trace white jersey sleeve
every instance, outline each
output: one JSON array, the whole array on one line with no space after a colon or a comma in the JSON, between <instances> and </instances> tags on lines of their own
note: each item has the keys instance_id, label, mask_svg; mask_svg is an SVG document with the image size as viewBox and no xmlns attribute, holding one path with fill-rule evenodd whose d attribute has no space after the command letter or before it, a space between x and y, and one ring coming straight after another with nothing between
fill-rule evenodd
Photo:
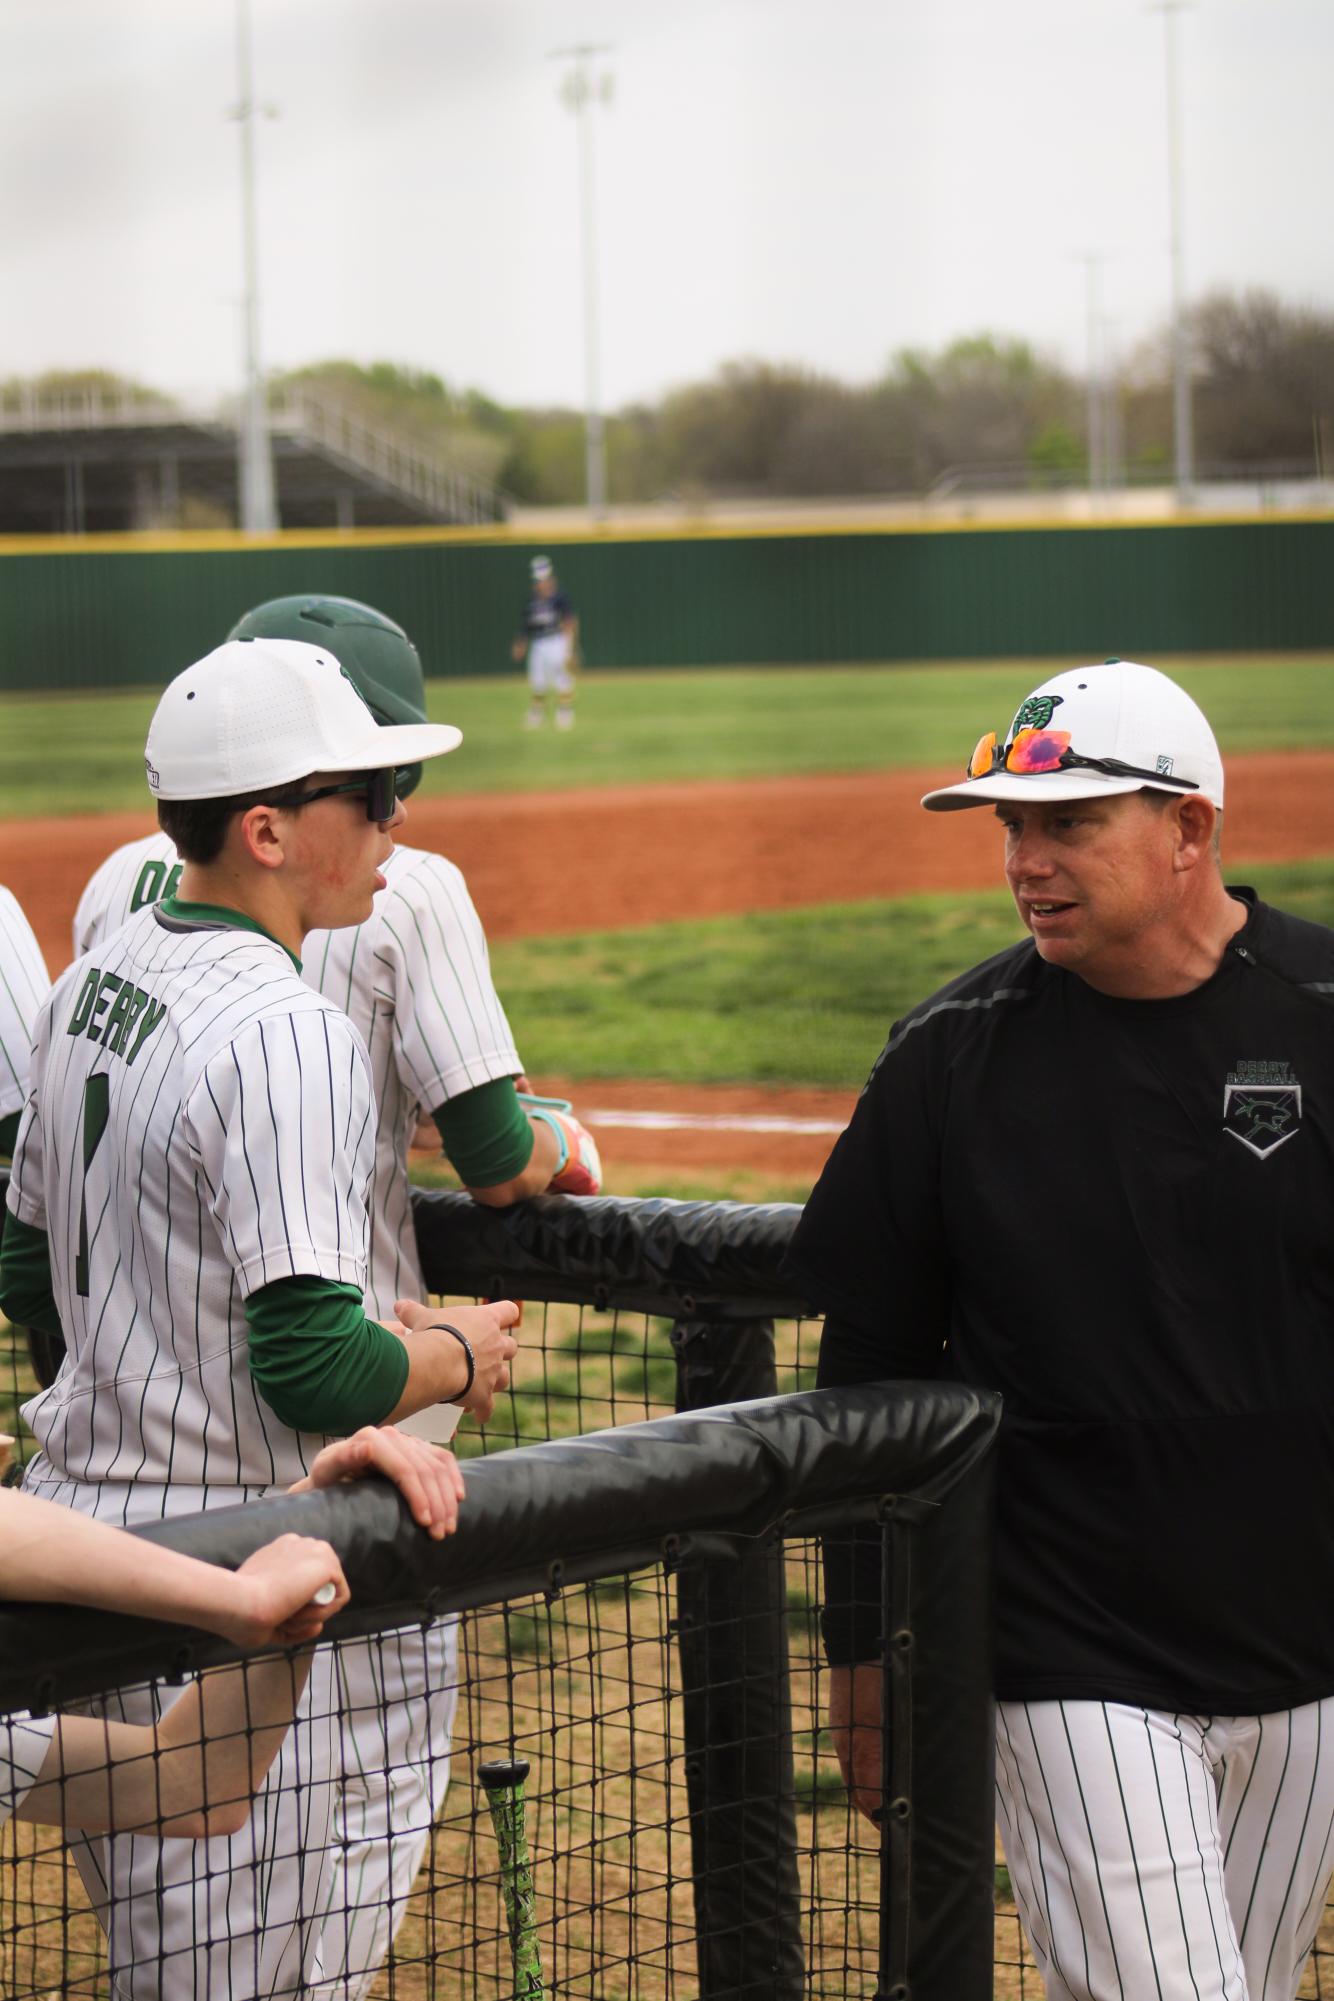
<instances>
[{"instance_id":1,"label":"white jersey sleeve","mask_svg":"<svg viewBox=\"0 0 1334 2001\"><path fill-rule=\"evenodd\" d=\"M487 940L460 869L442 856L405 850L405 866L388 881L375 939L376 983L384 1004L392 1000L396 1067L403 1084L426 1111L498 1077L517 1074L521 1067L510 1026L492 981Z\"/></svg>"},{"instance_id":2,"label":"white jersey sleeve","mask_svg":"<svg viewBox=\"0 0 1334 2001\"><path fill-rule=\"evenodd\" d=\"M349 1016L368 1046L378 1112L375 1173L371 1205L371 1277L367 1292L367 1310L384 1318L399 1297L420 1297L422 1285L411 1208L406 1154L421 1111L434 1111L446 1100L523 1069L507 1019L493 984L485 935L460 869L440 855L398 846L383 868L387 888L377 893L371 919L360 927L309 933L303 944L303 977Z\"/></svg>"},{"instance_id":3,"label":"white jersey sleeve","mask_svg":"<svg viewBox=\"0 0 1334 2001\"><path fill-rule=\"evenodd\" d=\"M27 1096L36 1015L52 984L40 948L19 902L8 889L0 888L0 1118L8 1117L22 1108Z\"/></svg>"},{"instance_id":4,"label":"white jersey sleeve","mask_svg":"<svg viewBox=\"0 0 1334 2001\"><path fill-rule=\"evenodd\" d=\"M73 923L73 957L83 956L136 912L175 892L181 869L175 846L166 834L157 832L118 847L95 869L80 898Z\"/></svg>"},{"instance_id":5,"label":"white jersey sleeve","mask_svg":"<svg viewBox=\"0 0 1334 2001\"><path fill-rule=\"evenodd\" d=\"M36 1719L21 1713L0 1718L0 1825L4 1824L15 1812L39 1776L54 1735L57 1719L54 1715Z\"/></svg>"},{"instance_id":6,"label":"white jersey sleeve","mask_svg":"<svg viewBox=\"0 0 1334 2001\"><path fill-rule=\"evenodd\" d=\"M243 1297L283 1277L317 1276L365 1288L371 1146L375 1110L365 1056L346 1019L324 1008L254 1021L207 1062L182 1108L187 1136L208 1202Z\"/></svg>"}]
</instances>

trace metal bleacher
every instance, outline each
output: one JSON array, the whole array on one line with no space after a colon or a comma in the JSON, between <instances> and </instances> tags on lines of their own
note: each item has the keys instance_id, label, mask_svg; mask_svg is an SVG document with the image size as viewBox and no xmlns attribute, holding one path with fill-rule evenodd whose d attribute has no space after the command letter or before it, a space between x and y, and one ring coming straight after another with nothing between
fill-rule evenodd
<instances>
[{"instance_id":1,"label":"metal bleacher","mask_svg":"<svg viewBox=\"0 0 1334 2001\"><path fill-rule=\"evenodd\" d=\"M238 479L238 411L194 409L167 399L94 390L46 394L23 389L0 394L0 533L79 534L180 525L183 505L191 500L224 521L235 514ZM269 412L279 516L285 528L485 524L506 518L507 503L501 491L455 468L423 446L359 418L328 398L303 390L290 390Z\"/></svg>"}]
</instances>

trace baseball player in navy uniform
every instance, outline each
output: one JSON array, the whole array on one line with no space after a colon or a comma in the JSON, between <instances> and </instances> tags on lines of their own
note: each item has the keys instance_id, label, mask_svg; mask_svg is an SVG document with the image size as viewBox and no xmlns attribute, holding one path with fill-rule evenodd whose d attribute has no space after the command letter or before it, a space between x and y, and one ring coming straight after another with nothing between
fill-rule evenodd
<instances>
[{"instance_id":1,"label":"baseball player in navy uniform","mask_svg":"<svg viewBox=\"0 0 1334 2001\"><path fill-rule=\"evenodd\" d=\"M487 941L461 872L445 857L396 842L366 924L311 932L301 949L303 978L348 1014L369 1051L376 1109L366 1310L385 1318L401 1297L420 1298L423 1284L412 1222L407 1156L424 1111L432 1117L451 1163L479 1202L498 1207L538 1192L596 1193L601 1167L592 1135L568 1112L533 1104L515 1088L523 1067L491 976ZM336 1872L328 1901L341 1918L325 1933L324 1972L345 1976L340 2001L364 1994L400 1920L448 1781L450 1736L458 1685L453 1621L432 1629L428 1645L400 1651L393 1663L397 1706L383 1701L384 1649L375 1642L339 1649L346 1783L339 1793ZM359 602L306 593L261 604L237 622L232 638L302 640L328 647L382 725L425 724L425 683L417 650L394 620ZM177 891L181 865L170 837L160 832L115 850L89 880L74 920L75 953L89 952L137 911ZM405 1420L405 1428L444 1443L459 1419L458 1405L443 1404ZM398 772L397 795L408 797L420 778L419 765Z\"/></svg>"},{"instance_id":2,"label":"baseball player in navy uniform","mask_svg":"<svg viewBox=\"0 0 1334 2001\"><path fill-rule=\"evenodd\" d=\"M21 1111L27 1095L31 1047L37 1011L51 985L40 946L16 897L6 888L0 886L0 1159L12 1156Z\"/></svg>"},{"instance_id":3,"label":"baseball player in navy uniform","mask_svg":"<svg viewBox=\"0 0 1334 2001\"><path fill-rule=\"evenodd\" d=\"M373 1083L365 1044L342 1010L301 980L299 951L308 932L365 923L406 811L394 790L397 770L454 748L460 733L441 724L379 725L333 654L315 646L282 640L231 640L171 682L155 713L145 753L149 785L183 865L176 893L137 914L61 977L38 1017L33 1079L14 1158L3 1260L5 1309L63 1330L68 1356L55 1383L24 1410L40 1448L24 1476L27 1489L117 1524L236 1502L304 1478L327 1439L455 1400L485 1419L515 1354L512 1301L437 1313L404 1296L391 1326L366 1313L369 1202L375 1169ZM338 1762L330 1656L318 1653L303 1708L245 1828L200 1864L140 1835L83 1847L79 1866L106 1921L117 1996L213 1992L236 1998L300 1992L323 1978L333 1804Z\"/></svg>"},{"instance_id":4,"label":"baseball player in navy uniform","mask_svg":"<svg viewBox=\"0 0 1334 2001\"><path fill-rule=\"evenodd\" d=\"M512 656L517 662L526 659L530 700L524 723L529 727L540 727L545 719L548 697L554 697L556 728L567 729L573 726L579 624L571 602L559 584L550 558L537 555L530 564L531 591L524 608L521 630L513 642Z\"/></svg>"},{"instance_id":5,"label":"baseball player in navy uniform","mask_svg":"<svg viewBox=\"0 0 1334 2001\"><path fill-rule=\"evenodd\" d=\"M1314 1939L1334 1856L1334 1597L1323 1585L1334 1533L1334 934L1224 885L1215 846L1224 799L1224 771L1206 718L1180 688L1150 667L1118 662L1057 674L1023 702L1006 736L984 736L962 781L926 795L928 809L991 808L1025 940L958 979L897 1022L807 1208L793 1246L795 1267L825 1311L821 1383L941 1376L1003 1392L998 1495L996 1688L999 1818L1015 1894L1050 1997L1082 2001L1292 2001ZM826 1553L834 1735L859 1806L876 1806L879 1769L878 1579Z\"/></svg>"}]
</instances>

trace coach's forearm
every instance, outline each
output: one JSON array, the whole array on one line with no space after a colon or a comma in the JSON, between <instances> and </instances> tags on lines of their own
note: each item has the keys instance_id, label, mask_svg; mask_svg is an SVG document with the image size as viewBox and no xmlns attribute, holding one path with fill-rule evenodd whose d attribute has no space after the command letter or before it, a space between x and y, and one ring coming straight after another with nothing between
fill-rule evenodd
<instances>
[{"instance_id":1,"label":"coach's forearm","mask_svg":"<svg viewBox=\"0 0 1334 2001\"><path fill-rule=\"evenodd\" d=\"M829 1729L840 1768L855 1808L869 1818L880 1809L883 1768L883 1670L879 1662L831 1668L829 1678Z\"/></svg>"}]
</instances>

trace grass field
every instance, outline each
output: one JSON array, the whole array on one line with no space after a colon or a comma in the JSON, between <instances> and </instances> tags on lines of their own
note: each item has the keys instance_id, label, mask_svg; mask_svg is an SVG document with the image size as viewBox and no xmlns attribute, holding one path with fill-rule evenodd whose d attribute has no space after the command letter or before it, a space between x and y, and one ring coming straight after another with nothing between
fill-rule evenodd
<instances>
[{"instance_id":1,"label":"grass field","mask_svg":"<svg viewBox=\"0 0 1334 2001\"><path fill-rule=\"evenodd\" d=\"M495 792L962 764L983 728L1004 726L1023 695L1063 663L1031 662L623 673L606 670L584 676L579 727L567 735L522 730L523 684L516 678L433 682L427 691L431 714L463 728L465 745L425 780L429 791ZM141 691L0 699L0 817L147 808L141 753L157 692ZM1206 705L1225 751L1334 745L1334 658L1301 656L1280 661L1262 658L1162 662Z\"/></svg>"},{"instance_id":2,"label":"grass field","mask_svg":"<svg viewBox=\"0 0 1334 2001\"><path fill-rule=\"evenodd\" d=\"M1022 936L1009 896L1004 890L984 895L928 896L664 925L638 930L507 942L492 948L493 967L524 1057L536 1074L608 1077L663 1076L687 1083L719 1082L860 1087L896 1016L952 978ZM1244 871L1261 895L1304 917L1334 927L1334 858Z\"/></svg>"}]
</instances>

